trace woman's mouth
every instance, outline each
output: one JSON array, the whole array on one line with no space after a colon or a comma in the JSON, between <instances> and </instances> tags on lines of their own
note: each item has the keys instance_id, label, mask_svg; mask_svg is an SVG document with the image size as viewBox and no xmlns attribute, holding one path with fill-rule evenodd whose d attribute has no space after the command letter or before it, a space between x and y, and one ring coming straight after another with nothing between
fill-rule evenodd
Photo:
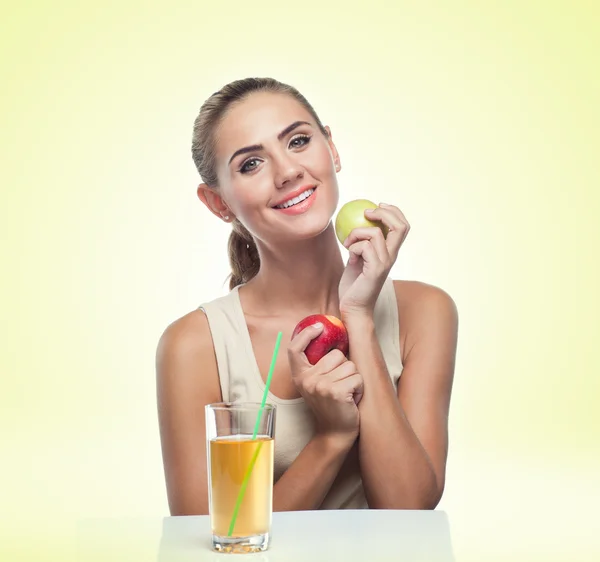
<instances>
[{"instance_id":1,"label":"woman's mouth","mask_svg":"<svg viewBox=\"0 0 600 562\"><path fill-rule=\"evenodd\" d=\"M277 206L273 207L276 210L288 215L296 215L301 214L308 210L312 205L316 197L316 188L309 188L297 196Z\"/></svg>"},{"instance_id":2,"label":"woman's mouth","mask_svg":"<svg viewBox=\"0 0 600 562\"><path fill-rule=\"evenodd\" d=\"M309 188L298 196L291 199L280 205L275 206L276 209L285 209L291 207L300 203L304 200L311 196L315 189L316 188Z\"/></svg>"}]
</instances>

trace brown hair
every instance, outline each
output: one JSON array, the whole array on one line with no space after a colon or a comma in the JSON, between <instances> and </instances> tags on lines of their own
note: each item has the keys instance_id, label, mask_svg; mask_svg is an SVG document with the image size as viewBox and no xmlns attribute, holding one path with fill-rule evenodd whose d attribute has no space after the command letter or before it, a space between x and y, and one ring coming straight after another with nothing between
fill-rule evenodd
<instances>
[{"instance_id":1,"label":"brown hair","mask_svg":"<svg viewBox=\"0 0 600 562\"><path fill-rule=\"evenodd\" d=\"M203 182L213 189L218 189L218 181L215 162L216 131L232 104L242 101L251 94L257 92L268 92L286 94L291 96L304 106L314 119L322 133L327 136L327 132L313 108L303 95L295 88L271 78L246 78L229 83L208 98L201 107L199 114L194 122L192 144L192 157ZM232 224L233 229L229 237L228 250L231 269L230 289L247 282L257 274L260 268L260 259L255 242L251 234L236 218Z\"/></svg>"}]
</instances>

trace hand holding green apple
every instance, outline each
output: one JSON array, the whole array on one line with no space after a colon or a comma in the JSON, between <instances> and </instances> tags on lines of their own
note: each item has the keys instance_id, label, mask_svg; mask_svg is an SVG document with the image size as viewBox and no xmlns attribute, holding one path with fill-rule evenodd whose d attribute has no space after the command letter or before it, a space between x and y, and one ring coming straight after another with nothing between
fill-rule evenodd
<instances>
[{"instance_id":1,"label":"hand holding green apple","mask_svg":"<svg viewBox=\"0 0 600 562\"><path fill-rule=\"evenodd\" d=\"M343 319L354 313L371 315L382 287L396 260L400 249L410 229L410 225L398 207L382 203L377 205L367 199L358 199L343 205L336 218L335 227L337 237L348 251L350 255L339 285L340 309Z\"/></svg>"},{"instance_id":2,"label":"hand holding green apple","mask_svg":"<svg viewBox=\"0 0 600 562\"><path fill-rule=\"evenodd\" d=\"M378 205L366 199L358 199L349 202L343 205L337 215L335 223L335 230L338 239L342 245L354 228L371 227L378 227L382 230L385 239L389 231L388 227L379 221L371 221L365 217L365 210L370 209L379 209Z\"/></svg>"}]
</instances>

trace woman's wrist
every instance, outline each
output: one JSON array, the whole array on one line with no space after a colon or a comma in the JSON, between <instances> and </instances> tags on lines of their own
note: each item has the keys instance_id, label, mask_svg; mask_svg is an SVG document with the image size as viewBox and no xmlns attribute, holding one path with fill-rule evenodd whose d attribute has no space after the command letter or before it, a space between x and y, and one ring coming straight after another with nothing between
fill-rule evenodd
<instances>
[{"instance_id":1,"label":"woman's wrist","mask_svg":"<svg viewBox=\"0 0 600 562\"><path fill-rule=\"evenodd\" d=\"M315 438L320 445L327 451L343 454L347 453L352 447L358 436L358 434L348 432L344 433L339 432L333 433L328 433L324 432L315 434Z\"/></svg>"},{"instance_id":2,"label":"woman's wrist","mask_svg":"<svg viewBox=\"0 0 600 562\"><path fill-rule=\"evenodd\" d=\"M355 309L351 310L341 310L340 312L342 321L348 330L360 330L374 326L374 316L372 310L364 309Z\"/></svg>"}]
</instances>

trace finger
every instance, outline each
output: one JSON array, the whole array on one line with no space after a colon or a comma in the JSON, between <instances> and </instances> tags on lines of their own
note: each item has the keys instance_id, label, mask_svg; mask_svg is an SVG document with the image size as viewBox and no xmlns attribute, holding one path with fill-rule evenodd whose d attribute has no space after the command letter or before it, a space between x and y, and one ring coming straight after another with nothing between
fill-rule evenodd
<instances>
[{"instance_id":1,"label":"finger","mask_svg":"<svg viewBox=\"0 0 600 562\"><path fill-rule=\"evenodd\" d=\"M346 402L350 402L354 401L356 403L355 397L357 397L359 401L363 394L364 386L363 377L357 373L339 381L332 386L333 392L333 397L337 400Z\"/></svg>"},{"instance_id":2,"label":"finger","mask_svg":"<svg viewBox=\"0 0 600 562\"><path fill-rule=\"evenodd\" d=\"M365 209L365 214L366 218L373 217L377 217L377 219L387 224L389 220L389 226L397 226L401 223L408 223L406 217L403 213L397 206L384 203L380 203L379 206L373 209Z\"/></svg>"},{"instance_id":3,"label":"finger","mask_svg":"<svg viewBox=\"0 0 600 562\"><path fill-rule=\"evenodd\" d=\"M352 230L344 242L344 246L348 248L355 243L362 240L369 240L373 245L379 257L383 262L387 261L389 257L389 253L385 238L382 231L379 227L366 227L362 228L356 228Z\"/></svg>"},{"instance_id":4,"label":"finger","mask_svg":"<svg viewBox=\"0 0 600 562\"><path fill-rule=\"evenodd\" d=\"M350 246L348 249L351 255L351 261L353 256L362 258L368 271L372 271L376 274L379 273L385 269L386 265L379 257L375 249L370 241L360 241ZM385 260L389 262L389 257Z\"/></svg>"},{"instance_id":5,"label":"finger","mask_svg":"<svg viewBox=\"0 0 600 562\"><path fill-rule=\"evenodd\" d=\"M355 368L351 369L344 367L340 367L337 372L333 372L326 375L314 375L307 381L309 386L312 385L314 393L322 397L337 400L344 400L348 393L354 392L355 387L362 392L362 376L358 374Z\"/></svg>"},{"instance_id":6,"label":"finger","mask_svg":"<svg viewBox=\"0 0 600 562\"><path fill-rule=\"evenodd\" d=\"M352 361L347 360L337 367L326 374L320 375L322 379L332 384L342 380L351 376L358 372L356 366Z\"/></svg>"},{"instance_id":7,"label":"finger","mask_svg":"<svg viewBox=\"0 0 600 562\"><path fill-rule=\"evenodd\" d=\"M381 203L382 206L375 209L369 209L365 210L365 216L370 220L378 220L388 227L390 231L400 231L409 227L408 221L400 209L394 206Z\"/></svg>"},{"instance_id":8,"label":"finger","mask_svg":"<svg viewBox=\"0 0 600 562\"><path fill-rule=\"evenodd\" d=\"M354 392L354 394L353 398L356 405L358 405L362 399L364 395L364 380L362 385Z\"/></svg>"},{"instance_id":9,"label":"finger","mask_svg":"<svg viewBox=\"0 0 600 562\"><path fill-rule=\"evenodd\" d=\"M316 323L316 324L306 327L292 339L287 348L290 365L292 367L303 365L310 365L304 353L306 348L314 338L315 338L323 331L324 327L322 323Z\"/></svg>"},{"instance_id":10,"label":"finger","mask_svg":"<svg viewBox=\"0 0 600 562\"><path fill-rule=\"evenodd\" d=\"M381 203L379 208L365 211L365 216L370 220L380 220L389 230L386 239L386 245L390 254L396 256L410 229L410 225L402 212L396 206Z\"/></svg>"},{"instance_id":11,"label":"finger","mask_svg":"<svg viewBox=\"0 0 600 562\"><path fill-rule=\"evenodd\" d=\"M323 356L315 365L316 371L320 373L320 376L331 372L342 365L348 362L347 358L341 350L337 349L333 349Z\"/></svg>"},{"instance_id":12,"label":"finger","mask_svg":"<svg viewBox=\"0 0 600 562\"><path fill-rule=\"evenodd\" d=\"M408 224L408 220L407 220L405 215L404 214L397 206L389 204L384 203L380 203L380 208L384 210L388 210L395 216L399 217L401 221L407 224Z\"/></svg>"}]
</instances>

